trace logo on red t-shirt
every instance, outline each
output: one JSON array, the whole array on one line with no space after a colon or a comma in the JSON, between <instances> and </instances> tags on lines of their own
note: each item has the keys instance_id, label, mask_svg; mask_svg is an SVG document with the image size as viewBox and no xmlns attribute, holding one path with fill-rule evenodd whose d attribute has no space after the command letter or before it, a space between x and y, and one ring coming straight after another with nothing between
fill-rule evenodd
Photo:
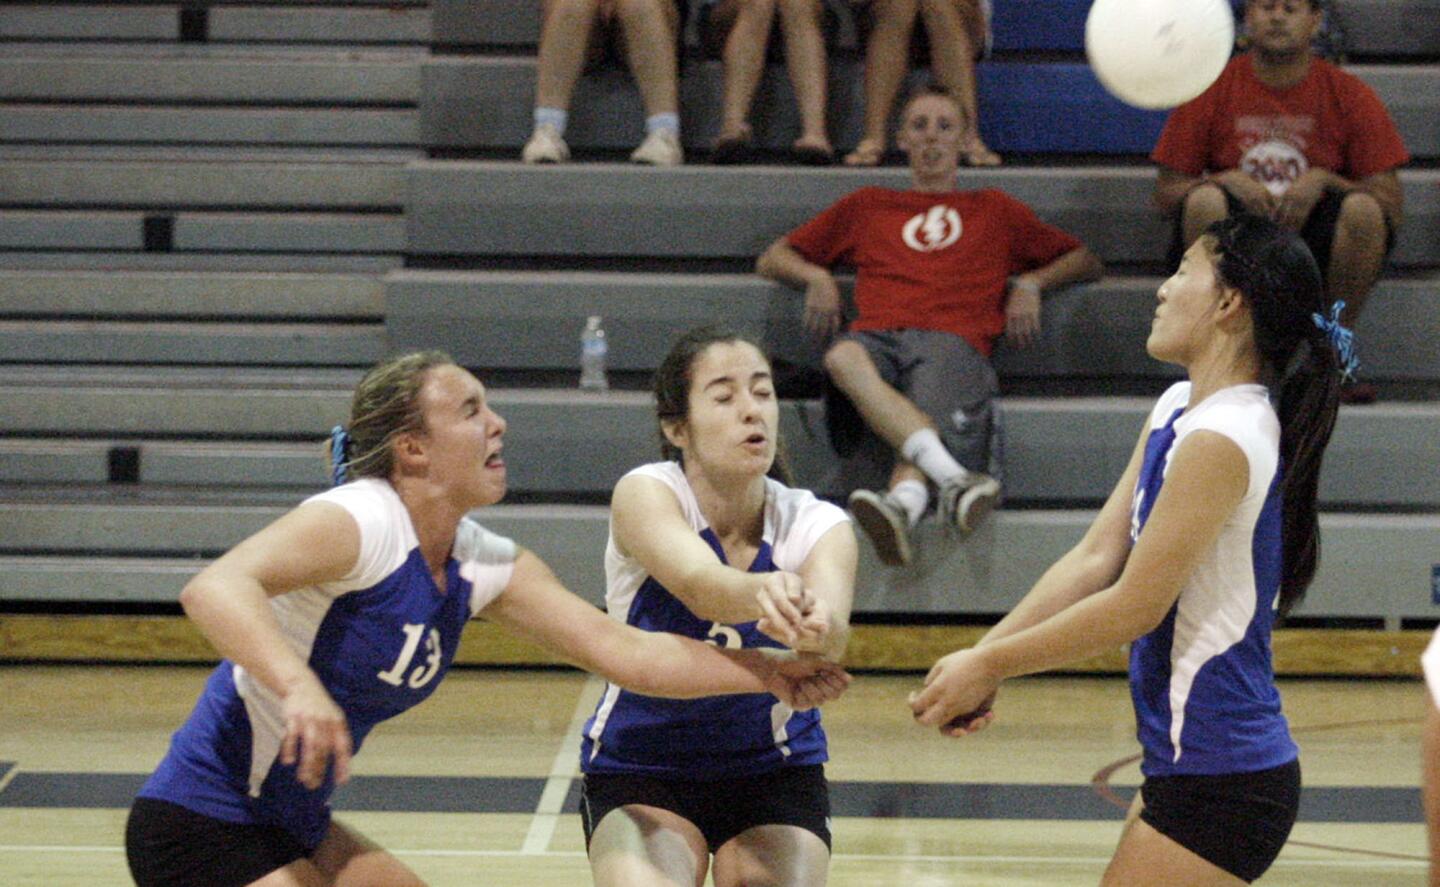
<instances>
[{"instance_id":1,"label":"logo on red t-shirt","mask_svg":"<svg viewBox=\"0 0 1440 887\"><path fill-rule=\"evenodd\" d=\"M1264 186L1275 196L1283 195L1294 182L1309 169L1309 163L1304 153L1293 145L1283 140L1269 140L1251 146L1241 157L1239 168Z\"/></svg>"},{"instance_id":2,"label":"logo on red t-shirt","mask_svg":"<svg viewBox=\"0 0 1440 887\"><path fill-rule=\"evenodd\" d=\"M960 238L962 230L961 220L957 210L944 204L937 204L928 210L909 219L903 227L902 236L906 245L917 252L929 252L943 249L953 244Z\"/></svg>"}]
</instances>

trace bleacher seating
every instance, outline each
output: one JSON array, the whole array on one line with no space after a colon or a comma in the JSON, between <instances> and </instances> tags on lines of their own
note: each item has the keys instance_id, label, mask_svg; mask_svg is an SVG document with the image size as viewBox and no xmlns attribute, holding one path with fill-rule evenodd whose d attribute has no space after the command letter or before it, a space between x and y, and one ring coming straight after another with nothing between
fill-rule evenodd
<instances>
[{"instance_id":1,"label":"bleacher seating","mask_svg":"<svg viewBox=\"0 0 1440 887\"><path fill-rule=\"evenodd\" d=\"M573 372L584 317L605 316L613 369L630 379L651 371L676 332L720 319L766 339L781 358L804 365L817 357L798 326L798 297L747 273L756 253L776 236L856 186L905 182L903 170L685 167L666 171L595 162L535 170L512 162L528 131L537 26L533 1L181 3L31 3L0 6L0 301L0 614L8 608L120 608L168 603L201 563L327 482L319 438L347 412L348 393L362 368L392 349L440 346L481 370L510 426L507 450L515 502L487 510L484 522L534 548L579 592L599 601L606 493L621 472L657 453L648 396L635 390L586 395L553 382ZM885 571L864 550L858 609L874 614L989 614L1005 609L1044 566L1075 539L1127 459L1147 401L1175 373L1142 354L1169 229L1148 204L1153 173L1142 158L1164 115L1130 110L1099 91L1078 55L1085 0L1063 0L1037 22L1025 4L998 3L995 56L980 67L986 141L1019 163L962 173L961 187L1002 187L1085 240L1112 265L1112 277L1047 299L1043 342L1033 350L999 352L1007 425L1007 508L969 542L928 545L915 568ZM1440 0L1344 0L1345 24L1356 71L1381 91L1419 162L1402 173L1408 212L1387 278L1360 325L1364 371L1388 392L1381 405L1343 410L1322 486L1328 555L1303 615L1397 625L1436 618L1428 583L1440 518L1440 474L1417 467L1433 465L1440 392L1440 168ZM571 122L581 158L616 159L638 139L639 101L622 73L587 74ZM786 401L783 430L798 479L827 493L836 490L817 400ZM717 63L688 58L682 88L688 146L698 159L712 133L720 85ZM832 76L832 132L843 147L858 134L860 57L842 20ZM782 70L772 65L757 103L762 147L781 148L796 124Z\"/></svg>"}]
</instances>

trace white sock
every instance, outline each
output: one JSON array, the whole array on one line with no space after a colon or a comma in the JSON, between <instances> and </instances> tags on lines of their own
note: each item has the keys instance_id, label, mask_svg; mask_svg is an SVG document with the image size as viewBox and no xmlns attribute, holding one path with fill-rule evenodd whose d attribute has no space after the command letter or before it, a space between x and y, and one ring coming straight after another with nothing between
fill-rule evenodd
<instances>
[{"instance_id":1,"label":"white sock","mask_svg":"<svg viewBox=\"0 0 1440 887\"><path fill-rule=\"evenodd\" d=\"M935 430L929 428L925 428L913 433L903 444L901 451L906 460L917 466L928 477L937 484L942 484L955 477L962 477L968 474L967 470L957 462L944 446Z\"/></svg>"},{"instance_id":2,"label":"white sock","mask_svg":"<svg viewBox=\"0 0 1440 887\"><path fill-rule=\"evenodd\" d=\"M567 126L568 118L568 112L564 109L544 107L535 107L533 114L534 124L537 128L541 125L548 124L554 127L558 135L563 137Z\"/></svg>"},{"instance_id":3,"label":"white sock","mask_svg":"<svg viewBox=\"0 0 1440 887\"><path fill-rule=\"evenodd\" d=\"M678 137L679 133L679 118L677 112L663 112L646 117L645 125L647 135L657 131L667 131Z\"/></svg>"},{"instance_id":4,"label":"white sock","mask_svg":"<svg viewBox=\"0 0 1440 887\"><path fill-rule=\"evenodd\" d=\"M901 506L906 513L909 527L914 527L920 519L929 503L929 494L927 486L923 481L916 479L908 479L900 482L888 490L888 495L890 499Z\"/></svg>"}]
</instances>

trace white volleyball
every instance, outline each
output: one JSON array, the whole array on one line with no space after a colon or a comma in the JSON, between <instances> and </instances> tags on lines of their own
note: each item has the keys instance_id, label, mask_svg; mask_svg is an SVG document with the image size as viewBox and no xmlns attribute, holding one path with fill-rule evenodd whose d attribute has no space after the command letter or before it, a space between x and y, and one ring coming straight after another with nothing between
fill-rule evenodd
<instances>
[{"instance_id":1,"label":"white volleyball","mask_svg":"<svg viewBox=\"0 0 1440 887\"><path fill-rule=\"evenodd\" d=\"M1121 100L1141 108L1171 108L1198 96L1215 81L1227 63L1234 45L1235 21L1228 0L1095 0L1087 17L1085 38L1087 55L1094 72L1104 87Z\"/></svg>"}]
</instances>

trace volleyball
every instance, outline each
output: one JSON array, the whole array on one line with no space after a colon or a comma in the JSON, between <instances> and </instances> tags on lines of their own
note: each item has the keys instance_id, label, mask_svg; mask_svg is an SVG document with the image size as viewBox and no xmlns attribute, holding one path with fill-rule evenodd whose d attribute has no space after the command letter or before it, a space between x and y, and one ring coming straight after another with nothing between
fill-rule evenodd
<instances>
[{"instance_id":1,"label":"volleyball","mask_svg":"<svg viewBox=\"0 0 1440 887\"><path fill-rule=\"evenodd\" d=\"M1234 45L1235 21L1228 0L1095 0L1086 20L1085 43L1089 62L1101 84L1120 100L1140 108L1155 109L1175 107L1199 95L1215 81L1227 63Z\"/></svg>"}]
</instances>

